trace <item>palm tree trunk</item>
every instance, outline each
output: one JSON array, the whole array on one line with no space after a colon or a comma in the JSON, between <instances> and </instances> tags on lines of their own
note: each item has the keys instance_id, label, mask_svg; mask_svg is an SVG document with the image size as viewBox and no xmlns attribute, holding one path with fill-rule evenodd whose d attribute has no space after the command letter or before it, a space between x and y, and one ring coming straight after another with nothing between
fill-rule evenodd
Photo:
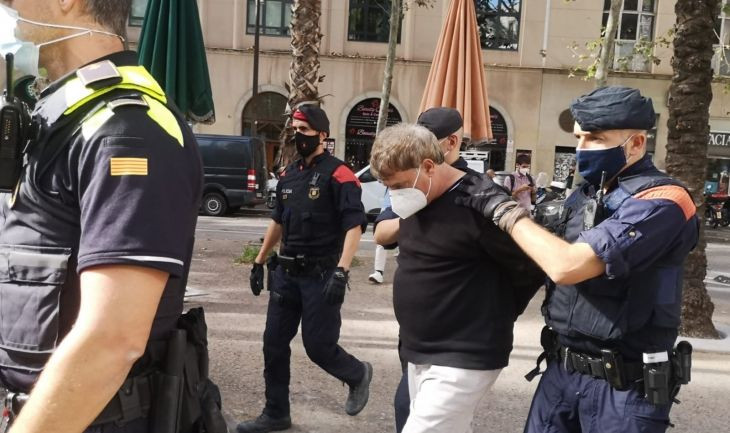
<instances>
[{"instance_id":1,"label":"palm tree trunk","mask_svg":"<svg viewBox=\"0 0 730 433\"><path fill-rule=\"evenodd\" d=\"M713 56L714 30L714 19L717 14L718 0L677 0L675 6L677 20L674 41L674 55L671 62L674 73L669 93L668 106L669 116L666 167L669 174L683 182L689 189L698 208L698 214L702 215L704 183L707 165L707 148L709 137L709 107L713 97L711 85L713 76L711 61ZM712 322L713 304L707 292L704 282L707 264L705 250L704 228L701 228L700 241L685 262L684 277L681 334L694 337L719 338L718 333Z\"/></svg>"},{"instance_id":2,"label":"palm tree trunk","mask_svg":"<svg viewBox=\"0 0 730 433\"><path fill-rule=\"evenodd\" d=\"M319 73L320 66L319 51L322 36L319 23L321 15L321 0L295 0L292 7L291 34L292 61L290 68L288 88L290 93L288 101L287 114L291 114L298 105L306 102L319 104L318 84L321 80ZM295 158L296 154L295 148L292 144L293 133L289 116L282 134L282 144L277 162L280 167L285 166Z\"/></svg>"},{"instance_id":3,"label":"palm tree trunk","mask_svg":"<svg viewBox=\"0 0 730 433\"><path fill-rule=\"evenodd\" d=\"M385 68L383 86L376 132L378 133L386 126L388 117L393 76L393 72L396 54L397 43L401 20L402 10L402 0L392 0L390 16L389 42Z\"/></svg>"},{"instance_id":4,"label":"palm tree trunk","mask_svg":"<svg viewBox=\"0 0 730 433\"><path fill-rule=\"evenodd\" d=\"M595 76L595 84L597 88L606 86L608 72L611 68L613 63L615 47L615 39L618 28L618 21L620 18L620 12L623 0L612 0L601 48Z\"/></svg>"}]
</instances>

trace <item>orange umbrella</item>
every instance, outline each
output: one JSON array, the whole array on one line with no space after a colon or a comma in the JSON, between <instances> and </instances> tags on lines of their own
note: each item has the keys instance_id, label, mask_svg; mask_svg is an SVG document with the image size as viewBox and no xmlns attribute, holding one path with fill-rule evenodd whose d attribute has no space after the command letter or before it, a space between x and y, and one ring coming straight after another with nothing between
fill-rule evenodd
<instances>
[{"instance_id":1,"label":"orange umbrella","mask_svg":"<svg viewBox=\"0 0 730 433\"><path fill-rule=\"evenodd\" d=\"M420 106L420 113L431 107L442 106L456 108L464 117L464 136L474 144L486 142L492 138L488 101L480 40L476 17L474 0L452 0L449 11L443 26Z\"/></svg>"}]
</instances>

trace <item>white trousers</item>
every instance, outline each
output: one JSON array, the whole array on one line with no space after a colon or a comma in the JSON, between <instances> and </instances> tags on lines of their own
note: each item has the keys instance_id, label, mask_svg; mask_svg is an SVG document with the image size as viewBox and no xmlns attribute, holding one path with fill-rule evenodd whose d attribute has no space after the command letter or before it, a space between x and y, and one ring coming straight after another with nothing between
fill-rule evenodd
<instances>
[{"instance_id":1,"label":"white trousers","mask_svg":"<svg viewBox=\"0 0 730 433\"><path fill-rule=\"evenodd\" d=\"M387 252L383 246L377 245L376 247L374 263L374 270L384 273L387 256Z\"/></svg>"},{"instance_id":2,"label":"white trousers","mask_svg":"<svg viewBox=\"0 0 730 433\"><path fill-rule=\"evenodd\" d=\"M409 363L408 368L409 389L411 401L410 414L402 433L471 433L474 414L477 406L495 382L501 370L471 370L431 365L416 365Z\"/></svg>"}]
</instances>

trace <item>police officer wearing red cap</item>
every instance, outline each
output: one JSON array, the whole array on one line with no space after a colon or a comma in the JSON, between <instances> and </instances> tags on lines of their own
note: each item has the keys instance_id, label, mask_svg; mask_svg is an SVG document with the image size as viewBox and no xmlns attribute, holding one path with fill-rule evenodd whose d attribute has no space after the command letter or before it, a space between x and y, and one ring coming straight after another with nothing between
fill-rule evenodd
<instances>
[{"instance_id":1,"label":"police officer wearing red cap","mask_svg":"<svg viewBox=\"0 0 730 433\"><path fill-rule=\"evenodd\" d=\"M560 238L549 233L530 220L528 211L518 205L504 190L487 179L462 187L472 195L461 203L477 210L507 232L548 275L546 299L541 308L547 325L541 339L545 351L538 359L538 367L527 376L528 380L540 373L539 363L547 358L547 367L537 388L525 429L526 433L661 433L670 425L669 412L680 385L690 382L691 346L686 341L675 345L680 322L683 262L698 240L699 222L693 200L683 185L657 169L646 149L647 131L654 126L656 118L651 99L643 97L637 89L613 86L597 89L573 102L571 111L576 121L574 132L578 142L576 155L579 172L586 181L566 200L557 231Z\"/></svg>"},{"instance_id":2,"label":"police officer wearing red cap","mask_svg":"<svg viewBox=\"0 0 730 433\"><path fill-rule=\"evenodd\" d=\"M264 341L266 404L261 415L255 419L237 425L238 433L267 432L288 429L291 425L289 395L291 341L296 334L301 319L303 344L310 359L327 372L349 386L349 394L345 406L347 415L356 416L367 404L372 371L370 363L359 361L338 345L341 321L340 310L348 283L348 271L367 222L361 200L361 187L352 171L340 160L329 154L324 148L324 140L329 134L329 121L324 111L315 105L302 105L293 114L292 125L296 132L295 143L301 158L289 166L281 176L277 188L277 203L261 249L253 267L250 280L252 292L258 296L263 288L264 271L263 264L273 247L281 241L280 255L268 260L269 284L270 295Z\"/></svg>"}]
</instances>

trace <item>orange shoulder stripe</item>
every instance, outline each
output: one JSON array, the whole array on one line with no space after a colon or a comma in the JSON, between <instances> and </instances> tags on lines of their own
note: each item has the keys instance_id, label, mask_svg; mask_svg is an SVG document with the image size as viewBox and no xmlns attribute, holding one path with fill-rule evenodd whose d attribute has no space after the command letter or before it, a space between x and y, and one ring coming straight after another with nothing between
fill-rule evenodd
<instances>
[{"instance_id":1,"label":"orange shoulder stripe","mask_svg":"<svg viewBox=\"0 0 730 433\"><path fill-rule=\"evenodd\" d=\"M653 188L643 191L633 196L638 199L648 200L657 199L663 199L670 200L679 206L682 210L687 220L696 214L697 209L691 197L683 187L672 185L666 185Z\"/></svg>"}]
</instances>

